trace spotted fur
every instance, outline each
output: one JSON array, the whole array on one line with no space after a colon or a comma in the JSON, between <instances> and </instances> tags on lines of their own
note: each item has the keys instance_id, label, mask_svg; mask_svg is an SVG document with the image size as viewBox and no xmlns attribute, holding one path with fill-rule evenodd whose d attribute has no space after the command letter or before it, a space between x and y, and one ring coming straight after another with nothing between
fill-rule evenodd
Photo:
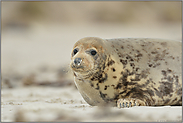
<instances>
[{"instance_id":1,"label":"spotted fur","mask_svg":"<svg viewBox=\"0 0 183 123\"><path fill-rule=\"evenodd\" d=\"M72 57L71 65L75 78L75 82L78 89L85 100L91 105L97 105L102 106L108 104L113 106L117 106L118 100L122 100L127 99L124 101L131 100L139 102L139 105L157 106L172 105L182 105L182 83L181 58L182 54L181 49L181 42L177 41L159 39L137 38L130 38L108 39L104 39L93 37L88 37L80 40L73 46L81 50L79 53ZM84 60L82 66L84 66L82 70L78 72L73 67L73 60L78 57L80 57ZM93 48L97 49L97 55L94 57L85 53L86 50Z\"/></svg>"}]
</instances>

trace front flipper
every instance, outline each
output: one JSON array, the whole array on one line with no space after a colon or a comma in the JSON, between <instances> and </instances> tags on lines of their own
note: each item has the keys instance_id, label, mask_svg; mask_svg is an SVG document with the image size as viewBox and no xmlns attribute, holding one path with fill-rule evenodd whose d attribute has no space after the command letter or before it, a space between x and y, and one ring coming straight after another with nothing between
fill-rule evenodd
<instances>
[{"instance_id":1,"label":"front flipper","mask_svg":"<svg viewBox=\"0 0 183 123\"><path fill-rule=\"evenodd\" d=\"M127 98L125 99L118 99L117 103L117 107L120 108L124 108L136 106L147 106L145 102L141 100L133 98Z\"/></svg>"}]
</instances>

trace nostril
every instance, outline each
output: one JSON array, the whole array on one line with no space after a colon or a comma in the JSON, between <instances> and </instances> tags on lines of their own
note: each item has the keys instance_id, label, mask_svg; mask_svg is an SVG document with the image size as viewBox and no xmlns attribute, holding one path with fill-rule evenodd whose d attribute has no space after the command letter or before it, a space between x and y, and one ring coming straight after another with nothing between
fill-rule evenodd
<instances>
[{"instance_id":1,"label":"nostril","mask_svg":"<svg viewBox=\"0 0 183 123\"><path fill-rule=\"evenodd\" d=\"M76 58L74 61L75 66L76 65L80 65L82 60L80 59L82 58Z\"/></svg>"}]
</instances>

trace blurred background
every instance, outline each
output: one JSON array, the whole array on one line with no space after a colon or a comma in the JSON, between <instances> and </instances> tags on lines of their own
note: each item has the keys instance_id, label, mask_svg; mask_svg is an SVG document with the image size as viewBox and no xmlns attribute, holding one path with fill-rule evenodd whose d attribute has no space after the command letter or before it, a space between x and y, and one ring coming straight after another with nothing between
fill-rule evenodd
<instances>
[{"instance_id":1,"label":"blurred background","mask_svg":"<svg viewBox=\"0 0 183 123\"><path fill-rule=\"evenodd\" d=\"M4 92L3 102L7 107L3 108L4 112L6 112L3 117L5 121L20 121L15 118L9 116L10 112L6 110L10 104L5 102L12 100L13 96L6 97L6 93L13 93L11 89L18 89L32 86L56 88L61 87L75 87L72 74L69 67L72 48L75 42L80 39L87 36L94 36L104 38L121 38L125 37L158 38L178 40L182 41L182 16L181 9L182 5L181 2L172 2L174 1L166 2L162 1L160 2L156 1L145 2L105 1L82 1L74 2L72 1L68 2L64 1L56 2L7 2L3 1L1 4L1 51L1 68L2 66L1 75L1 86ZM14 99L15 103L16 99Z\"/></svg>"}]
</instances>

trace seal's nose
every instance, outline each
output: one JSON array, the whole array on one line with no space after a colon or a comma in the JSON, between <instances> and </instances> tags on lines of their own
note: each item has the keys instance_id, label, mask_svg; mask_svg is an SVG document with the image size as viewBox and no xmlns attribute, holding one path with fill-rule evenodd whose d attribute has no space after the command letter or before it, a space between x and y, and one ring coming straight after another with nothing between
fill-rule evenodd
<instances>
[{"instance_id":1,"label":"seal's nose","mask_svg":"<svg viewBox=\"0 0 183 123\"><path fill-rule=\"evenodd\" d=\"M74 63L76 65L80 65L82 61L82 59L80 58L75 58Z\"/></svg>"}]
</instances>

